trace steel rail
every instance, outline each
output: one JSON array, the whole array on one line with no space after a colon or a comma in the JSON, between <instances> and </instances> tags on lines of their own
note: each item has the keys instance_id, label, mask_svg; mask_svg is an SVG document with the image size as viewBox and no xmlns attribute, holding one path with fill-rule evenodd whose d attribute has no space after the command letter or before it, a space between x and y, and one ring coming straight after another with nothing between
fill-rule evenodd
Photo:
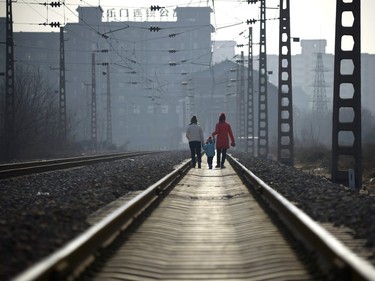
<instances>
[{"instance_id":1,"label":"steel rail","mask_svg":"<svg viewBox=\"0 0 375 281\"><path fill-rule=\"evenodd\" d=\"M327 231L284 197L261 180L233 157L228 154L228 159L238 174L244 181L247 186L268 203L271 208L275 211L283 222L299 240L300 240L311 250L317 251L320 258L321 264L328 273L332 273L341 274L347 280L358 280L375 281L375 268L368 262L355 254Z\"/></svg>"},{"instance_id":2,"label":"steel rail","mask_svg":"<svg viewBox=\"0 0 375 281\"><path fill-rule=\"evenodd\" d=\"M148 188L131 200L110 214L98 223L94 225L63 247L45 258L16 277L11 281L41 281L47 280L51 281L60 280L68 280L72 277L76 277L94 260L94 256L103 248L104 248L119 235L122 231L126 230L137 217L143 213L163 194L169 190L184 176L191 166L189 160L186 160L173 171Z\"/></svg>"},{"instance_id":3,"label":"steel rail","mask_svg":"<svg viewBox=\"0 0 375 281\"><path fill-rule=\"evenodd\" d=\"M38 173L46 172L55 170L64 169L94 164L102 162L118 160L126 158L148 154L158 152L150 152L146 151L144 152L134 152L120 153L104 154L88 156L77 157L56 159L41 161L23 162L11 164L4 164L0 165L0 179L4 179L9 178L31 174Z\"/></svg>"}]
</instances>

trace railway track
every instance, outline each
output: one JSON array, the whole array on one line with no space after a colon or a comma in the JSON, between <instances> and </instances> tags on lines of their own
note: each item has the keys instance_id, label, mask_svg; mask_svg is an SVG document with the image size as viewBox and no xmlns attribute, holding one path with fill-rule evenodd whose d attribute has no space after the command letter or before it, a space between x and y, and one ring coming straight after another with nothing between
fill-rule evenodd
<instances>
[{"instance_id":1,"label":"railway track","mask_svg":"<svg viewBox=\"0 0 375 281\"><path fill-rule=\"evenodd\" d=\"M78 277L87 280L295 280L322 280L326 277L332 280L375 280L375 270L371 265L356 256L332 236L231 157L231 165L224 169L191 169L188 161L184 162L173 172L130 200L100 214L93 226L66 246L19 275L13 281L34 280L73 280Z\"/></svg>"},{"instance_id":2,"label":"railway track","mask_svg":"<svg viewBox=\"0 0 375 281\"><path fill-rule=\"evenodd\" d=\"M129 152L123 153L101 154L86 156L66 158L47 160L27 162L21 162L17 163L5 164L0 165L0 179L4 179L9 178L31 174L38 173L46 172L55 170L73 168L75 167L89 165L108 161L112 161L153 153L157 152L146 152Z\"/></svg>"}]
</instances>

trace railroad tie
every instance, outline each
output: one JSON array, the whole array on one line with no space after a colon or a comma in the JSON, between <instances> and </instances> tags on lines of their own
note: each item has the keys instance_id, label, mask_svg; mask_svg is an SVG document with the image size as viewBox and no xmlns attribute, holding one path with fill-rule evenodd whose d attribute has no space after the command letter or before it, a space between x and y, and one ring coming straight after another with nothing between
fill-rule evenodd
<instances>
[{"instance_id":1,"label":"railroad tie","mask_svg":"<svg viewBox=\"0 0 375 281\"><path fill-rule=\"evenodd\" d=\"M311 277L267 215L260 207L229 164L226 169L209 169L202 165L202 169L191 169L150 216L104 265L101 271L92 280L237 280L310 280Z\"/></svg>"}]
</instances>

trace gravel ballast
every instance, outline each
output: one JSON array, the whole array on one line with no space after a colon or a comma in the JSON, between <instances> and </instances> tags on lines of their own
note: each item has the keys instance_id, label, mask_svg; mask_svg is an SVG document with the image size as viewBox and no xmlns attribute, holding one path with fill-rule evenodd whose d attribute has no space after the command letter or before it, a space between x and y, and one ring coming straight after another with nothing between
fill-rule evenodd
<instances>
[{"instance_id":1,"label":"gravel ballast","mask_svg":"<svg viewBox=\"0 0 375 281\"><path fill-rule=\"evenodd\" d=\"M87 217L102 207L129 192L143 190L173 170L174 166L189 158L190 151L176 151L174 152L165 152L112 162L101 163L80 168L21 177L0 181L0 280L8 280L37 261L51 253L88 228ZM256 175L295 204L315 220L322 223L330 223L336 226L344 226L352 230L356 238L365 240L367 248L373 253L375 252L375 198L370 194L360 193L330 182L323 178L306 174L301 171L274 161L252 158L243 153L233 152L233 156L237 158ZM368 259L374 261L374 255Z\"/></svg>"},{"instance_id":2,"label":"gravel ballast","mask_svg":"<svg viewBox=\"0 0 375 281\"><path fill-rule=\"evenodd\" d=\"M37 261L46 256L72 239L89 227L86 218L95 211L129 192L143 190L151 185L169 173L173 171L174 167L189 157L190 151L177 151L175 152L163 152L146 156L135 157L113 162L106 162L68 170L50 172L37 175L26 176L5 180L0 180L0 280L7 280L19 273Z\"/></svg>"},{"instance_id":3,"label":"gravel ballast","mask_svg":"<svg viewBox=\"0 0 375 281\"><path fill-rule=\"evenodd\" d=\"M333 228L340 229L347 234L351 236L359 241L355 248L362 253L362 257L366 259L375 266L375 196L365 190L356 190L334 183L323 177L308 174L302 171L275 161L249 157L246 153L235 152L231 155L239 160L239 161L267 184L289 200L313 219L325 227L330 226L329 230Z\"/></svg>"}]
</instances>

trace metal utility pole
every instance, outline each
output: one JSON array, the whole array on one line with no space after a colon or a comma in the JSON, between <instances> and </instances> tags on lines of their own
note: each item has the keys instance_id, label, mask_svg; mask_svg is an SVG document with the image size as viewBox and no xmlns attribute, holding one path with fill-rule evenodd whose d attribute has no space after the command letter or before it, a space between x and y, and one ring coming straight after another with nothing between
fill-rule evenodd
<instances>
[{"instance_id":1,"label":"metal utility pole","mask_svg":"<svg viewBox=\"0 0 375 281\"><path fill-rule=\"evenodd\" d=\"M245 152L251 154L251 156L255 156L254 129L254 98L253 75L253 50L252 27L249 27L248 58L248 71L247 75L248 79L247 90L247 111L246 130L246 134L245 132L246 139Z\"/></svg>"},{"instance_id":2,"label":"metal utility pole","mask_svg":"<svg viewBox=\"0 0 375 281\"><path fill-rule=\"evenodd\" d=\"M346 3L342 0L337 0L336 9L336 27L335 48L334 71L333 113L332 152L332 182L340 183L357 188L362 188L361 122L361 53L360 36L361 30L360 5L361 1L357 0ZM344 36L352 38L353 44L351 50L346 50L342 44L342 40ZM350 26L346 25L344 26L342 21L344 13L349 13L353 15L353 21ZM342 113L346 111L351 111L353 116L352 120L346 120ZM345 71L343 66L348 66L352 66L351 70ZM345 96L345 90L351 94L353 94L349 97Z\"/></svg>"},{"instance_id":3,"label":"metal utility pole","mask_svg":"<svg viewBox=\"0 0 375 281\"><path fill-rule=\"evenodd\" d=\"M66 100L65 73L65 61L64 40L64 28L60 26L60 78L59 82L60 86L59 93L59 135L60 139L64 144L68 136L67 135L66 112Z\"/></svg>"},{"instance_id":4,"label":"metal utility pole","mask_svg":"<svg viewBox=\"0 0 375 281\"><path fill-rule=\"evenodd\" d=\"M240 71L239 75L240 79L239 84L240 88L239 89L239 95L237 100L239 103L239 125L238 129L237 136L239 139L239 147L241 151L245 151L246 140L245 127L246 129L245 122L245 114L246 116L245 109L245 94L244 89L245 91L244 82L245 84L244 77L244 53L242 50L241 52L240 67Z\"/></svg>"},{"instance_id":5,"label":"metal utility pole","mask_svg":"<svg viewBox=\"0 0 375 281\"><path fill-rule=\"evenodd\" d=\"M6 160L10 160L14 157L15 149L13 144L14 142L15 118L15 105L14 76L14 51L13 30L12 7L12 0L7 0L6 3L6 59L5 88L5 103L4 126L4 145L6 156Z\"/></svg>"},{"instance_id":6,"label":"metal utility pole","mask_svg":"<svg viewBox=\"0 0 375 281\"><path fill-rule=\"evenodd\" d=\"M235 137L237 138L239 137L240 119L240 105L239 101L240 93L240 71L240 59L237 59L236 62L236 124ZM237 144L238 146L241 144Z\"/></svg>"},{"instance_id":7,"label":"metal utility pole","mask_svg":"<svg viewBox=\"0 0 375 281\"><path fill-rule=\"evenodd\" d=\"M94 150L97 151L97 116L96 95L96 82L95 75L96 77L95 70L95 53L92 53L92 81L91 85L92 89L91 98L91 143L93 147Z\"/></svg>"},{"instance_id":8,"label":"metal utility pole","mask_svg":"<svg viewBox=\"0 0 375 281\"><path fill-rule=\"evenodd\" d=\"M111 105L111 100L110 81L110 73L109 64L107 64L107 140L108 144L111 144L112 142L112 122Z\"/></svg>"},{"instance_id":9,"label":"metal utility pole","mask_svg":"<svg viewBox=\"0 0 375 281\"><path fill-rule=\"evenodd\" d=\"M279 52L278 91L278 161L288 165L294 165L294 147L293 124L293 113L292 90L292 68L291 55L290 32L290 11L289 0L280 0L280 14L279 37Z\"/></svg>"},{"instance_id":10,"label":"metal utility pole","mask_svg":"<svg viewBox=\"0 0 375 281\"><path fill-rule=\"evenodd\" d=\"M325 69L323 64L322 53L318 51L317 56L317 61L315 71L314 91L313 102L313 111L318 114L319 114L327 112L327 105L326 86L324 74Z\"/></svg>"},{"instance_id":11,"label":"metal utility pole","mask_svg":"<svg viewBox=\"0 0 375 281\"><path fill-rule=\"evenodd\" d=\"M266 0L261 0L260 15L260 39L259 62L259 98L258 121L258 157L267 158L268 154L268 115L267 92L267 82L268 78L267 67L266 41Z\"/></svg>"}]
</instances>

